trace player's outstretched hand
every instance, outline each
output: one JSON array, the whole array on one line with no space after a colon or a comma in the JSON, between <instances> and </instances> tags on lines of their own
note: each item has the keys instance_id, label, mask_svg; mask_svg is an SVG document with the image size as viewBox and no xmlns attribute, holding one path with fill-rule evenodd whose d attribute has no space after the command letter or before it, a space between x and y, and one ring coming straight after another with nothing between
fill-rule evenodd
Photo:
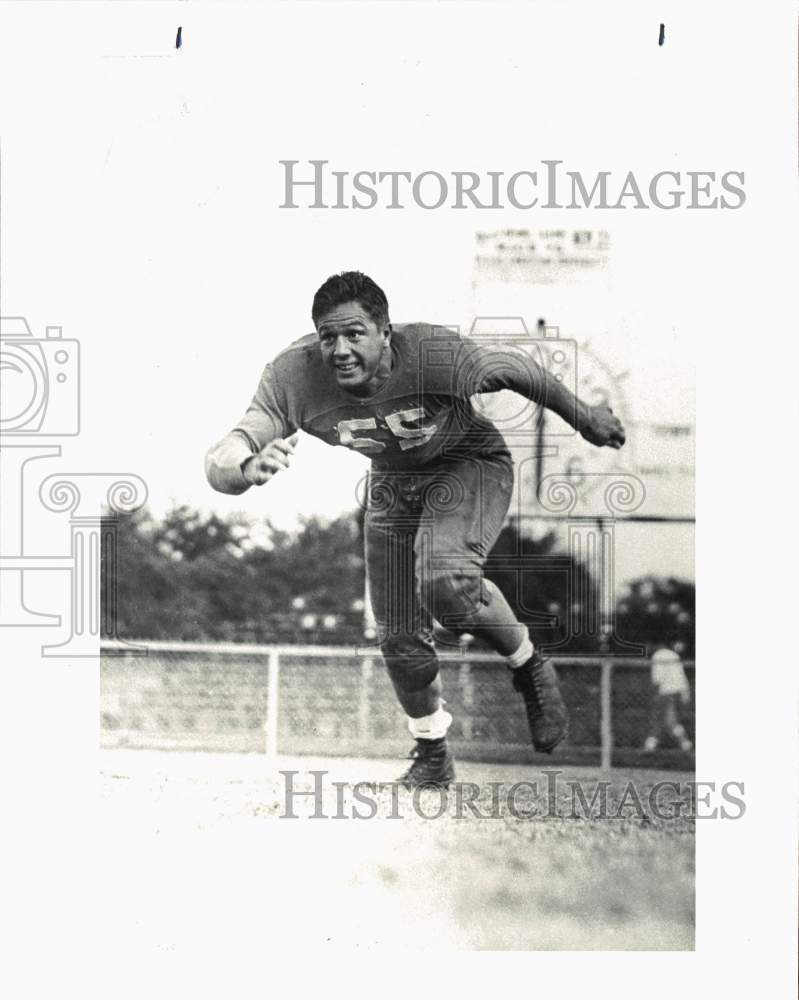
<instances>
[{"instance_id":1,"label":"player's outstretched hand","mask_svg":"<svg viewBox=\"0 0 799 1000\"><path fill-rule=\"evenodd\" d=\"M294 453L297 440L297 433L286 439L276 439L267 444L262 450L247 460L242 467L242 473L247 483L251 485L262 485L269 481L280 470L289 468L291 458Z\"/></svg>"},{"instance_id":2,"label":"player's outstretched hand","mask_svg":"<svg viewBox=\"0 0 799 1000\"><path fill-rule=\"evenodd\" d=\"M588 442L598 447L606 446L618 449L624 445L626 438L624 428L620 421L608 406L603 404L589 407L589 418L586 424L581 429L580 433Z\"/></svg>"}]
</instances>

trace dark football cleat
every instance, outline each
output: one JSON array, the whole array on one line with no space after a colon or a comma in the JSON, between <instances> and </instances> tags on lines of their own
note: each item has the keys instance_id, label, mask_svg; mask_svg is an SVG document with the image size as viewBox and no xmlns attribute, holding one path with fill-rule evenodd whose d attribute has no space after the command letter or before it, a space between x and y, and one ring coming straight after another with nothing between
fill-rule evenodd
<instances>
[{"instance_id":1,"label":"dark football cleat","mask_svg":"<svg viewBox=\"0 0 799 1000\"><path fill-rule=\"evenodd\" d=\"M523 697L534 748L539 752L550 753L566 737L568 730L568 713L560 692L557 675L551 660L544 660L537 651L523 666L511 670L513 686Z\"/></svg>"},{"instance_id":2,"label":"dark football cleat","mask_svg":"<svg viewBox=\"0 0 799 1000\"><path fill-rule=\"evenodd\" d=\"M446 737L436 739L416 739L416 745L409 755L413 762L406 772L397 779L398 783L409 789L420 786L439 787L447 788L455 779L454 759L447 746Z\"/></svg>"}]
</instances>

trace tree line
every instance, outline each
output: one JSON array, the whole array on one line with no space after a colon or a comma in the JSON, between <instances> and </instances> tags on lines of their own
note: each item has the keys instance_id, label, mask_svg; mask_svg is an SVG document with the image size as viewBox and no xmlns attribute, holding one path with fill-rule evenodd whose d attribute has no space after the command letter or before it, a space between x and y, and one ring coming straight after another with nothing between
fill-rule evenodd
<instances>
[{"instance_id":1,"label":"tree line","mask_svg":"<svg viewBox=\"0 0 799 1000\"><path fill-rule=\"evenodd\" d=\"M114 600L115 635L121 638L260 643L323 642L353 644L363 640L364 602L363 520L361 512L347 512L332 520L305 518L293 532L280 529L267 520L253 521L239 515L204 514L182 503L158 518L146 507L107 522L115 538L115 596L103 576L104 621ZM508 523L500 535L486 567L486 575L500 587L537 644L557 643L563 652L590 653L603 648L591 615L596 601L596 585L585 565L561 551L554 531L535 538L521 535L517 526ZM682 641L685 656L694 656L694 583L649 576L632 582L621 592L616 603L616 634L624 640L648 645L664 641Z\"/></svg>"}]
</instances>

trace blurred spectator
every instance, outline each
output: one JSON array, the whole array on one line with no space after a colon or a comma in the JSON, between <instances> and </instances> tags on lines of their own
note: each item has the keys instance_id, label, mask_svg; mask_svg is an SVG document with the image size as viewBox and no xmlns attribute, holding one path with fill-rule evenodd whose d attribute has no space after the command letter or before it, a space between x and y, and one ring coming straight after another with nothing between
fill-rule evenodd
<instances>
[{"instance_id":1,"label":"blurred spectator","mask_svg":"<svg viewBox=\"0 0 799 1000\"><path fill-rule=\"evenodd\" d=\"M690 703L690 688L680 654L684 648L683 643L675 641L672 645L662 644L656 649L651 658L651 679L653 688L652 709L650 733L644 744L644 751L652 752L658 748L662 737L669 736L682 751L692 750L692 745L680 720L680 708Z\"/></svg>"}]
</instances>

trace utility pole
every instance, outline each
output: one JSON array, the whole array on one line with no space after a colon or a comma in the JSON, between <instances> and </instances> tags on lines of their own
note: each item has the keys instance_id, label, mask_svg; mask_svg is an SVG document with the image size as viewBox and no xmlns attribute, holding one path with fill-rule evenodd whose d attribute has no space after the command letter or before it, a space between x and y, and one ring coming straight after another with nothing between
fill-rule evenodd
<instances>
[{"instance_id":1,"label":"utility pole","mask_svg":"<svg viewBox=\"0 0 799 1000\"><path fill-rule=\"evenodd\" d=\"M538 424L536 438L535 486L535 495L537 499L540 495L540 489L543 478L544 444L546 413L546 406L540 405L538 409ZM540 339L545 336L546 323L544 318L539 318L537 322L537 332Z\"/></svg>"}]
</instances>

